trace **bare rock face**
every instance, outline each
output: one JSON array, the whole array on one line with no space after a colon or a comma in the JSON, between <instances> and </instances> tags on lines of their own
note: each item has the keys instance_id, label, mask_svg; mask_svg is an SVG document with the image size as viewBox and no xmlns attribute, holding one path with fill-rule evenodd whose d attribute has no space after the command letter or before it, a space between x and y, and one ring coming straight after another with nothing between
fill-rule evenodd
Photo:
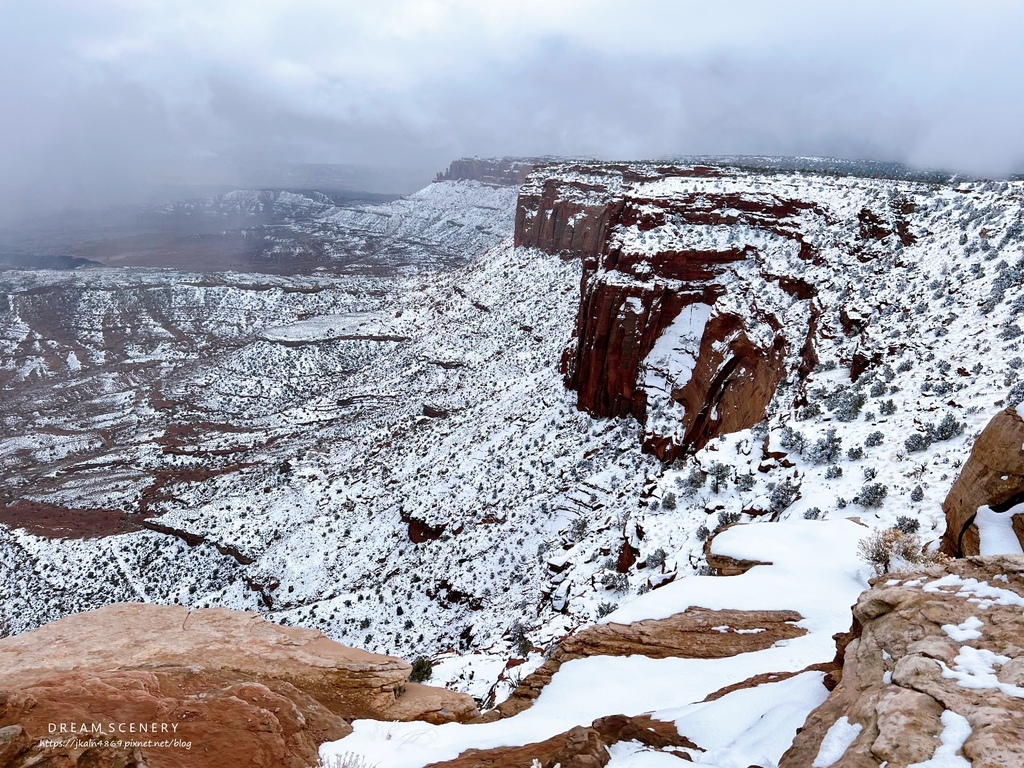
<instances>
[{"instance_id":1,"label":"bare rock face","mask_svg":"<svg viewBox=\"0 0 1024 768\"><path fill-rule=\"evenodd\" d=\"M601 768L609 762L610 756L607 748L621 741L637 741L649 747L673 753L675 748L699 749L691 741L679 735L672 723L654 720L647 716L632 717L614 715L597 719L590 727L578 726L544 741L520 746L481 750L471 749L453 760L430 764L425 768L529 768L535 759L544 768ZM679 757L690 758L684 753L678 753Z\"/></svg>"},{"instance_id":2,"label":"bare rock face","mask_svg":"<svg viewBox=\"0 0 1024 768\"><path fill-rule=\"evenodd\" d=\"M543 665L526 677L508 699L479 718L478 722L491 722L517 714L530 707L563 663L576 659L598 656L621 656L640 655L652 658L723 658L768 648L781 640L795 638L807 632L795 624L803 618L798 613L791 611L760 611L716 610L694 607L665 619L647 620L627 625L613 623L591 626L563 639L549 659Z\"/></svg>"},{"instance_id":3,"label":"bare rock face","mask_svg":"<svg viewBox=\"0 0 1024 768\"><path fill-rule=\"evenodd\" d=\"M874 580L873 588L862 594L853 610L853 633L845 650L841 680L825 703L813 711L780 763L780 768L805 768L813 764L845 768L901 768L928 760L961 756L976 768L1024 766L1024 649L1020 646L1024 630L1024 556L970 557Z\"/></svg>"},{"instance_id":4,"label":"bare rock face","mask_svg":"<svg viewBox=\"0 0 1024 768\"><path fill-rule=\"evenodd\" d=\"M989 423L978 438L960 475L952 487L943 504L947 526L942 542L942 551L952 556L980 555L980 538L975 519L979 507L986 505L1000 513L1024 500L1024 421L1012 406L997 414ZM1020 540L1024 543L1024 521L1015 516L1013 528Z\"/></svg>"},{"instance_id":5,"label":"bare rock face","mask_svg":"<svg viewBox=\"0 0 1024 768\"><path fill-rule=\"evenodd\" d=\"M312 630L274 625L253 614L223 609L191 610L185 607L142 604L119 604L75 615L0 642L0 757L0 767L23 768L48 758L56 766L292 766L302 768L316 763L318 744L348 735L350 719L426 720L435 724L467 719L477 714L472 697L440 689L406 685L412 667L402 660L345 647ZM110 740L171 743L116 747L92 745Z\"/></svg>"}]
</instances>

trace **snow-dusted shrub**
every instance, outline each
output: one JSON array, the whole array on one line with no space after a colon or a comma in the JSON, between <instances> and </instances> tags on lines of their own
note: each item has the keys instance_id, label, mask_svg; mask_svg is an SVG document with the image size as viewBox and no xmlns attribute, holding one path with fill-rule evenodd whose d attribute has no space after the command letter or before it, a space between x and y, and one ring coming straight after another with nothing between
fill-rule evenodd
<instances>
[{"instance_id":1,"label":"snow-dusted shrub","mask_svg":"<svg viewBox=\"0 0 1024 768\"><path fill-rule=\"evenodd\" d=\"M684 491L687 495L691 495L704 485L707 475L698 467L693 467L687 476L684 482Z\"/></svg>"},{"instance_id":2,"label":"snow-dusted shrub","mask_svg":"<svg viewBox=\"0 0 1024 768\"><path fill-rule=\"evenodd\" d=\"M892 571L905 569L909 566L920 564L935 558L923 552L922 541L918 535L894 529L877 529L858 543L859 557L873 566L875 573L879 576Z\"/></svg>"},{"instance_id":3,"label":"snow-dusted shrub","mask_svg":"<svg viewBox=\"0 0 1024 768\"><path fill-rule=\"evenodd\" d=\"M797 416L798 420L806 420L819 415L823 412L820 403L814 402L800 409Z\"/></svg>"},{"instance_id":4,"label":"snow-dusted shrub","mask_svg":"<svg viewBox=\"0 0 1024 768\"><path fill-rule=\"evenodd\" d=\"M664 509L673 510L677 508L677 497L673 492L669 491L664 493L662 500L662 506Z\"/></svg>"},{"instance_id":5,"label":"snow-dusted shrub","mask_svg":"<svg viewBox=\"0 0 1024 768\"><path fill-rule=\"evenodd\" d=\"M911 501L918 502L923 500L924 494L922 486L919 484L912 490L910 495Z\"/></svg>"},{"instance_id":6,"label":"snow-dusted shrub","mask_svg":"<svg viewBox=\"0 0 1024 768\"><path fill-rule=\"evenodd\" d=\"M900 373L908 371L912 369L914 364L912 360L908 359L904 359L899 365L896 370Z\"/></svg>"},{"instance_id":7,"label":"snow-dusted shrub","mask_svg":"<svg viewBox=\"0 0 1024 768\"><path fill-rule=\"evenodd\" d=\"M662 548L658 548L647 557L647 567L652 568L660 568L665 562L667 558L667 552Z\"/></svg>"},{"instance_id":8,"label":"snow-dusted shrub","mask_svg":"<svg viewBox=\"0 0 1024 768\"><path fill-rule=\"evenodd\" d=\"M1006 361L1007 366L1012 369L1020 369L1024 365L1024 361L1020 356L1016 356Z\"/></svg>"},{"instance_id":9,"label":"snow-dusted shrub","mask_svg":"<svg viewBox=\"0 0 1024 768\"><path fill-rule=\"evenodd\" d=\"M831 465L825 470L824 477L827 479L833 479L837 478L842 477L843 473L842 467L838 465Z\"/></svg>"},{"instance_id":10,"label":"snow-dusted shrub","mask_svg":"<svg viewBox=\"0 0 1024 768\"><path fill-rule=\"evenodd\" d=\"M834 464L839 457L841 449L841 438L836 436L836 429L830 428L823 437L817 440L808 453L808 457L814 464Z\"/></svg>"},{"instance_id":11,"label":"snow-dusted shrub","mask_svg":"<svg viewBox=\"0 0 1024 768\"><path fill-rule=\"evenodd\" d=\"M511 627L507 634L512 645L518 652L521 657L526 657L532 648L532 644L527 635L525 626L520 621L514 621Z\"/></svg>"},{"instance_id":12,"label":"snow-dusted shrub","mask_svg":"<svg viewBox=\"0 0 1024 768\"><path fill-rule=\"evenodd\" d=\"M1024 382L1021 382L1011 387L1008 393L1005 401L1008 406L1016 406L1023 402L1024 402Z\"/></svg>"},{"instance_id":13,"label":"snow-dusted shrub","mask_svg":"<svg viewBox=\"0 0 1024 768\"><path fill-rule=\"evenodd\" d=\"M589 522L585 517L579 516L572 521L569 527L569 537L574 541L581 541L586 535L589 528Z\"/></svg>"},{"instance_id":14,"label":"snow-dusted shrub","mask_svg":"<svg viewBox=\"0 0 1024 768\"><path fill-rule=\"evenodd\" d=\"M872 467L864 467L862 471L865 480L872 480L876 477L877 473L876 469Z\"/></svg>"},{"instance_id":15,"label":"snow-dusted shrub","mask_svg":"<svg viewBox=\"0 0 1024 768\"><path fill-rule=\"evenodd\" d=\"M869 393L871 397L879 397L885 394L887 390L886 382L881 381L876 381L871 387Z\"/></svg>"},{"instance_id":16,"label":"snow-dusted shrub","mask_svg":"<svg viewBox=\"0 0 1024 768\"><path fill-rule=\"evenodd\" d=\"M782 429L780 436L780 446L801 455L806 447L806 439L802 433L795 430L788 426Z\"/></svg>"},{"instance_id":17,"label":"snow-dusted shrub","mask_svg":"<svg viewBox=\"0 0 1024 768\"><path fill-rule=\"evenodd\" d=\"M706 541L710 535L710 530L706 525L702 525L697 528L695 533L699 541Z\"/></svg>"},{"instance_id":18,"label":"snow-dusted shrub","mask_svg":"<svg viewBox=\"0 0 1024 768\"><path fill-rule=\"evenodd\" d=\"M432 664L430 658L423 656L419 656L414 661L412 665L412 672L409 679L412 682L420 683L430 679L432 675Z\"/></svg>"},{"instance_id":19,"label":"snow-dusted shrub","mask_svg":"<svg viewBox=\"0 0 1024 768\"><path fill-rule=\"evenodd\" d=\"M317 768L377 768L378 763L371 763L367 761L365 757L349 752L330 756L326 758L320 757L317 763Z\"/></svg>"},{"instance_id":20,"label":"snow-dusted shrub","mask_svg":"<svg viewBox=\"0 0 1024 768\"><path fill-rule=\"evenodd\" d=\"M1017 338L1023 334L1019 326L1014 323L1009 323L998 333L997 338L1005 341Z\"/></svg>"},{"instance_id":21,"label":"snow-dusted shrub","mask_svg":"<svg viewBox=\"0 0 1024 768\"><path fill-rule=\"evenodd\" d=\"M756 478L753 472L748 471L747 473L738 474L735 481L736 488L741 491L750 491L755 487Z\"/></svg>"},{"instance_id":22,"label":"snow-dusted shrub","mask_svg":"<svg viewBox=\"0 0 1024 768\"><path fill-rule=\"evenodd\" d=\"M615 611L619 606L615 603L603 601L597 606L597 617L602 618Z\"/></svg>"},{"instance_id":23,"label":"snow-dusted shrub","mask_svg":"<svg viewBox=\"0 0 1024 768\"><path fill-rule=\"evenodd\" d=\"M869 508L875 508L881 506L888 492L887 486L879 482L869 482L864 485L854 500L859 505Z\"/></svg>"},{"instance_id":24,"label":"snow-dusted shrub","mask_svg":"<svg viewBox=\"0 0 1024 768\"><path fill-rule=\"evenodd\" d=\"M866 437L864 445L867 447L874 447L880 445L884 439L884 434L880 431L874 431Z\"/></svg>"},{"instance_id":25,"label":"snow-dusted shrub","mask_svg":"<svg viewBox=\"0 0 1024 768\"><path fill-rule=\"evenodd\" d=\"M719 511L717 519L717 528L721 528L739 522L740 518L740 513L732 511Z\"/></svg>"},{"instance_id":26,"label":"snow-dusted shrub","mask_svg":"<svg viewBox=\"0 0 1024 768\"><path fill-rule=\"evenodd\" d=\"M937 396L941 396L946 394L953 390L953 385L946 381L942 380L934 383L931 388L932 393Z\"/></svg>"},{"instance_id":27,"label":"snow-dusted shrub","mask_svg":"<svg viewBox=\"0 0 1024 768\"><path fill-rule=\"evenodd\" d=\"M843 389L829 396L826 403L831 409L837 421L846 422L854 421L858 417L865 402L865 396L860 392L855 390Z\"/></svg>"},{"instance_id":28,"label":"snow-dusted shrub","mask_svg":"<svg viewBox=\"0 0 1024 768\"><path fill-rule=\"evenodd\" d=\"M816 507L812 507L804 512L803 518L809 520L819 520L824 518L824 514L820 508Z\"/></svg>"},{"instance_id":29,"label":"snow-dusted shrub","mask_svg":"<svg viewBox=\"0 0 1024 768\"><path fill-rule=\"evenodd\" d=\"M727 487L727 482L731 475L732 469L729 465L714 460L710 465L708 473L712 481L712 491L716 493Z\"/></svg>"},{"instance_id":30,"label":"snow-dusted shrub","mask_svg":"<svg viewBox=\"0 0 1024 768\"><path fill-rule=\"evenodd\" d=\"M934 440L947 440L963 434L966 425L958 420L951 414L947 414L940 422L937 426L933 425L928 425L929 436Z\"/></svg>"},{"instance_id":31,"label":"snow-dusted shrub","mask_svg":"<svg viewBox=\"0 0 1024 768\"><path fill-rule=\"evenodd\" d=\"M847 450L847 457L851 460L858 460L864 458L864 451L863 447L859 446L853 446Z\"/></svg>"},{"instance_id":32,"label":"snow-dusted shrub","mask_svg":"<svg viewBox=\"0 0 1024 768\"><path fill-rule=\"evenodd\" d=\"M898 530L906 534L913 534L918 532L920 528L920 521L915 518L913 518L906 516L898 516L894 525L894 529Z\"/></svg>"},{"instance_id":33,"label":"snow-dusted shrub","mask_svg":"<svg viewBox=\"0 0 1024 768\"><path fill-rule=\"evenodd\" d=\"M889 399L881 404L879 407L879 411L881 415L891 415L895 413L897 409L895 404L893 400Z\"/></svg>"},{"instance_id":34,"label":"snow-dusted shrub","mask_svg":"<svg viewBox=\"0 0 1024 768\"><path fill-rule=\"evenodd\" d=\"M611 590L617 592L624 592L628 587L628 578L625 573L612 572L610 573L605 573L601 578L602 585Z\"/></svg>"},{"instance_id":35,"label":"snow-dusted shrub","mask_svg":"<svg viewBox=\"0 0 1024 768\"><path fill-rule=\"evenodd\" d=\"M799 495L799 487L794 484L788 477L772 490L769 496L770 508L773 514L777 514L790 506L796 499Z\"/></svg>"},{"instance_id":36,"label":"snow-dusted shrub","mask_svg":"<svg viewBox=\"0 0 1024 768\"><path fill-rule=\"evenodd\" d=\"M931 441L927 435L915 432L904 440L904 446L908 452L915 452L925 450L931 445Z\"/></svg>"},{"instance_id":37,"label":"snow-dusted shrub","mask_svg":"<svg viewBox=\"0 0 1024 768\"><path fill-rule=\"evenodd\" d=\"M836 504L837 509L844 509L847 505L847 501L842 497L837 497Z\"/></svg>"}]
</instances>

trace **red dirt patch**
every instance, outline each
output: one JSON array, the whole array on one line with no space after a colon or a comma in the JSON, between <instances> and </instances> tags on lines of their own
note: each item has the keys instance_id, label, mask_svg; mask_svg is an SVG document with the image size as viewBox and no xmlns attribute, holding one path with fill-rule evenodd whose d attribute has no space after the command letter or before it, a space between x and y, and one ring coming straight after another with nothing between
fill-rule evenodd
<instances>
[{"instance_id":1,"label":"red dirt patch","mask_svg":"<svg viewBox=\"0 0 1024 768\"><path fill-rule=\"evenodd\" d=\"M20 529L32 534L52 539L65 538L79 539L109 536L142 530L133 520L132 516L119 510L67 508L23 499L19 499L0 508L0 522L12 528Z\"/></svg>"}]
</instances>

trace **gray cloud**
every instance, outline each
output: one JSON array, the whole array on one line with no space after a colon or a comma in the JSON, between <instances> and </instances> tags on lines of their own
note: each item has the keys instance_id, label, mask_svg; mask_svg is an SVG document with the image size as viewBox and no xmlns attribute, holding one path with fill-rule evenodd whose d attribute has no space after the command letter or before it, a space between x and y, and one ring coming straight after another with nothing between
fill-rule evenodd
<instances>
[{"instance_id":1,"label":"gray cloud","mask_svg":"<svg viewBox=\"0 0 1024 768\"><path fill-rule=\"evenodd\" d=\"M0 92L5 116L0 126L0 204L4 210L100 202L137 195L153 183L207 180L253 165L286 161L342 163L406 169L424 180L458 154L559 154L627 158L696 153L833 155L897 160L992 174L1020 170L1024 156L1022 7L1008 0L922 0L897 3L734 0L711 9L698 2L640 0L627 6L605 0L491 0L379 0L373 3L318 0L184 0L140 3L133 0L35 0L31 4L0 3Z\"/></svg>"}]
</instances>

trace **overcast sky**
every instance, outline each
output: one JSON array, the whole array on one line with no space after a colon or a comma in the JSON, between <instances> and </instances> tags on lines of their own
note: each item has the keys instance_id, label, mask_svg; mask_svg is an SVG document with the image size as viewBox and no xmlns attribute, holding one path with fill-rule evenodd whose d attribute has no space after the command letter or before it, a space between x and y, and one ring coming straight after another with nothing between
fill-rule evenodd
<instances>
[{"instance_id":1,"label":"overcast sky","mask_svg":"<svg viewBox=\"0 0 1024 768\"><path fill-rule=\"evenodd\" d=\"M0 0L0 205L45 199L62 203L155 182L199 180L213 166L242 168L276 162L323 162L411 168L424 179L463 155L581 155L626 159L697 153L821 155L906 161L910 164L996 174L1024 168L1024 3L1014 0L719 1L657 0L26 0Z\"/></svg>"}]
</instances>

